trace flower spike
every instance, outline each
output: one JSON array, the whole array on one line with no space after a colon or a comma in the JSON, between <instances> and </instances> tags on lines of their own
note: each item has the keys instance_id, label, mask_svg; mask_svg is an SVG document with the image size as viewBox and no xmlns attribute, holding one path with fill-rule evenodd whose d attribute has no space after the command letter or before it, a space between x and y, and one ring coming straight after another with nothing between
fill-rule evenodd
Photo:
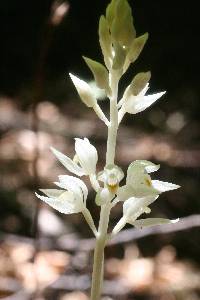
<instances>
[{"instance_id":1,"label":"flower spike","mask_svg":"<svg viewBox=\"0 0 200 300\"><path fill-rule=\"evenodd\" d=\"M164 192L180 188L175 184L158 180L152 178L152 173L157 171L161 166L146 160L136 160L129 164L124 184L120 184L124 178L124 173L120 167L116 165L115 161L118 127L126 113L136 114L145 110L165 94L165 91L148 95L151 72L141 72L137 74L126 88L120 101L118 90L121 78L131 64L137 60L145 45L148 38L148 33L137 36L129 0L112 0L107 7L105 15L101 16L99 23L99 40L105 65L95 60L86 57L82 57L94 76L94 81L90 84L74 75L69 74L72 81L83 103L88 107L93 109L96 114L108 127L106 162L101 171L97 173L98 154L96 149L87 138L75 138L75 154L73 159L51 147L52 152L67 170L79 177L88 176L92 187L96 193L95 204L100 208L98 232L92 217L86 205L88 190L84 182L79 178L67 175L58 175L59 181L54 183L61 189L44 189L40 190L44 195L36 194L37 197L55 209L64 214L81 213L92 230L97 240L95 246L91 293L90 300L100 300L103 275L104 249L108 240L118 233L126 224L130 224L139 229L152 226L176 223L179 219L171 220L164 218L143 218L143 215L151 213L151 206L160 196ZM120 201L123 202L123 214L110 235L108 232L111 209ZM109 103L109 119L104 113L99 104L100 96L96 93L97 89L107 96Z\"/></svg>"}]
</instances>

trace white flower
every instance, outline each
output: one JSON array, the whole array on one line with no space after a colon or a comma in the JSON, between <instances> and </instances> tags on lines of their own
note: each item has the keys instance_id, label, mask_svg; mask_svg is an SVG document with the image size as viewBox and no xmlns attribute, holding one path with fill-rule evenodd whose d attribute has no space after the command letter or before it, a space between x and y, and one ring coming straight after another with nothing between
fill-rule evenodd
<instances>
[{"instance_id":1,"label":"white flower","mask_svg":"<svg viewBox=\"0 0 200 300\"><path fill-rule=\"evenodd\" d=\"M107 188L108 188L110 192L115 193L116 193L117 190L119 185L119 182L123 179L124 175L124 174L121 168L115 165L109 165L105 167L103 171L99 172L98 176L98 180L99 180L105 183Z\"/></svg>"},{"instance_id":2,"label":"white flower","mask_svg":"<svg viewBox=\"0 0 200 300\"><path fill-rule=\"evenodd\" d=\"M121 168L116 165L112 164L106 166L103 171L99 172L97 178L98 180L103 182L104 184L104 188L100 188L97 192L97 194L95 200L95 201L97 205L101 205L112 201L116 194L119 186L119 182L123 179L124 175L124 174Z\"/></svg>"},{"instance_id":3,"label":"white flower","mask_svg":"<svg viewBox=\"0 0 200 300\"><path fill-rule=\"evenodd\" d=\"M79 179L72 176L64 175L59 176L59 182L54 183L61 188L62 188L62 190L54 189L40 189L40 191L44 193L46 196L42 196L36 193L36 196L43 201L48 204L55 209L62 213L67 214L78 213L84 211L86 207L86 201L88 193L88 191L86 186L83 181Z\"/></svg>"},{"instance_id":4,"label":"white flower","mask_svg":"<svg viewBox=\"0 0 200 300\"><path fill-rule=\"evenodd\" d=\"M141 219L137 220L143 213L148 214L152 211L149 207L149 205L153 203L159 196L147 196L142 198L138 198L132 197L125 201L123 205L123 216L116 225L113 230L112 235L116 234L128 223L138 228L148 227L158 225L173 223L175 223L179 221L179 219L173 220L171 220L163 218L151 218Z\"/></svg>"},{"instance_id":5,"label":"white flower","mask_svg":"<svg viewBox=\"0 0 200 300\"><path fill-rule=\"evenodd\" d=\"M132 197L125 201L123 205L123 215L125 219L126 217L126 223L130 223L135 221L141 214L146 213L150 213L151 210L147 207L151 204L159 197L157 196L146 196L148 197L138 198Z\"/></svg>"},{"instance_id":6,"label":"white flower","mask_svg":"<svg viewBox=\"0 0 200 300\"><path fill-rule=\"evenodd\" d=\"M160 225L170 223L174 223L178 221L180 219L172 220L161 218L151 218L141 219L137 220L138 217L144 213L148 214L149 212L150 214L151 210L148 206L154 202L158 197L159 196L155 197L147 196L149 197L139 198L133 198L135 197L130 198L126 201L125 202L123 206L123 221L125 224L128 223L136 227L141 227L139 228L154 226L156 225Z\"/></svg>"},{"instance_id":7,"label":"white flower","mask_svg":"<svg viewBox=\"0 0 200 300\"><path fill-rule=\"evenodd\" d=\"M145 95L149 88L149 83L147 83L143 90L137 95L129 95L129 93L125 91L124 95L120 102L119 101L118 107L122 107L121 108L119 111L119 116L118 118L120 123L125 113L135 114L143 111L150 106L157 100L167 92L162 92L149 95ZM127 90L128 92L128 87Z\"/></svg>"},{"instance_id":8,"label":"white flower","mask_svg":"<svg viewBox=\"0 0 200 300\"><path fill-rule=\"evenodd\" d=\"M149 174L153 172L158 170L160 166L156 165L151 162L144 160L136 160L129 165L127 173L126 184L118 189L118 191L117 195L119 200L124 201L131 197L135 197L139 198L149 196L154 196L158 195L163 192L176 189L180 187L179 185L174 184L157 180L152 180Z\"/></svg>"},{"instance_id":9,"label":"white flower","mask_svg":"<svg viewBox=\"0 0 200 300\"><path fill-rule=\"evenodd\" d=\"M144 160L137 160L130 164L127 173L126 184L118 189L117 193L117 197L112 203L115 204L119 201L124 201L123 208L123 217L119 221L113 230L113 234L115 234L121 230L125 225L127 223L131 224L134 226L142 228L143 227L158 225L169 223L173 223L179 220L171 220L159 218L153 218L137 220L143 213L150 213L151 211L149 205L153 203L159 196L163 192L179 188L179 186L174 184L157 180L152 180L149 174L159 169L159 165L156 165L151 162Z\"/></svg>"},{"instance_id":10,"label":"white flower","mask_svg":"<svg viewBox=\"0 0 200 300\"><path fill-rule=\"evenodd\" d=\"M76 159L72 160L68 157L52 147L51 148L51 149L54 154L63 165L71 172L77 175L78 176L88 175L92 175L96 173L96 166L98 158L98 156L96 148L91 144L87 138L81 139L76 137L75 142L75 149L76 153L75 158Z\"/></svg>"}]
</instances>

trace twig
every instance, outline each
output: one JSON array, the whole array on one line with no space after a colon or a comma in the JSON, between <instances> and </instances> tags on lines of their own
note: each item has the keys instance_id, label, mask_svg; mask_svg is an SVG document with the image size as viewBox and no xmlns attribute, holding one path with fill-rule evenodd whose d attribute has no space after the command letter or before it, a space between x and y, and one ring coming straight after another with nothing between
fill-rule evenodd
<instances>
[{"instance_id":1,"label":"twig","mask_svg":"<svg viewBox=\"0 0 200 300\"><path fill-rule=\"evenodd\" d=\"M171 233L175 232L182 231L196 227L200 227L200 214L196 215L193 215L186 217L180 219L180 221L174 224L168 224L160 226L156 226L142 229L138 229L134 228L128 229L122 231L108 243L108 246L125 243L139 239L147 236L161 234ZM60 245L63 249L67 250L68 249L72 250L72 247L74 247L73 250L81 250L88 251L93 250L94 245L95 241L94 239L83 239L80 241L70 241L65 238L59 241L58 239L58 245Z\"/></svg>"},{"instance_id":2,"label":"twig","mask_svg":"<svg viewBox=\"0 0 200 300\"><path fill-rule=\"evenodd\" d=\"M108 246L120 244L130 242L147 236L161 234L172 233L191 229L196 227L200 227L200 214L192 215L187 217L181 218L179 222L174 224L169 224L142 229L143 230L133 228L124 230L121 232L114 238L109 242ZM55 241L50 238L40 238L39 242L41 249L54 249L70 251L70 252L77 251L89 251L93 250L95 239L92 238L88 239L84 239L80 240L78 237L74 237L74 235L66 235L68 236L63 236ZM11 234L7 234L1 233L0 236L0 241L15 242L20 242L29 244L34 245L34 239L15 235Z\"/></svg>"}]
</instances>

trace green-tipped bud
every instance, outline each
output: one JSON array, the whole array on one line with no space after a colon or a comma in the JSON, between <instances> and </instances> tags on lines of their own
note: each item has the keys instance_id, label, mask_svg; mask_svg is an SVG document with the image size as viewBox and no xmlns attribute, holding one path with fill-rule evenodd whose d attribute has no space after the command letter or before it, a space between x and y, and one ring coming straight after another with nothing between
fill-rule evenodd
<instances>
[{"instance_id":1,"label":"green-tipped bud","mask_svg":"<svg viewBox=\"0 0 200 300\"><path fill-rule=\"evenodd\" d=\"M109 30L109 26L107 21L105 17L103 15L100 17L99 26L99 40L102 51L104 58L105 63L108 69L110 69L111 65L112 53L112 47L111 36Z\"/></svg>"},{"instance_id":2,"label":"green-tipped bud","mask_svg":"<svg viewBox=\"0 0 200 300\"><path fill-rule=\"evenodd\" d=\"M149 81L151 77L151 73L150 71L148 72L142 72L137 74L132 81L129 87L130 91L131 94L135 96L137 96L145 87Z\"/></svg>"},{"instance_id":3,"label":"green-tipped bud","mask_svg":"<svg viewBox=\"0 0 200 300\"><path fill-rule=\"evenodd\" d=\"M127 54L126 60L124 66L124 71L123 69L124 73L128 68L130 64L130 63L134 63L136 61L144 47L145 44L148 38L148 33L146 33L143 35L138 37L133 41Z\"/></svg>"},{"instance_id":4,"label":"green-tipped bud","mask_svg":"<svg viewBox=\"0 0 200 300\"><path fill-rule=\"evenodd\" d=\"M91 87L84 81L80 79L74 75L70 73L69 74L71 79L81 99L86 105L86 106L90 107L94 107L96 105L97 101L93 94Z\"/></svg>"},{"instance_id":5,"label":"green-tipped bud","mask_svg":"<svg viewBox=\"0 0 200 300\"><path fill-rule=\"evenodd\" d=\"M114 50L115 54L114 56L112 68L115 70L119 70L122 69L125 61L126 54L125 49L122 48L119 43L116 42L114 45Z\"/></svg>"},{"instance_id":6,"label":"green-tipped bud","mask_svg":"<svg viewBox=\"0 0 200 300\"><path fill-rule=\"evenodd\" d=\"M102 64L91 59L83 56L83 58L91 71L93 74L97 85L100 89L104 89L107 93L108 94L110 93L109 80L109 75L107 70Z\"/></svg>"},{"instance_id":7,"label":"green-tipped bud","mask_svg":"<svg viewBox=\"0 0 200 300\"><path fill-rule=\"evenodd\" d=\"M146 32L146 33L136 38L131 45L130 49L127 55L128 58L130 62L134 63L142 51L147 40L149 36L148 32Z\"/></svg>"},{"instance_id":8,"label":"green-tipped bud","mask_svg":"<svg viewBox=\"0 0 200 300\"><path fill-rule=\"evenodd\" d=\"M128 56L128 59L132 62L134 62L138 57L143 49L146 42L148 38L148 33L145 33L145 34L136 38L133 42L127 56Z\"/></svg>"},{"instance_id":9,"label":"green-tipped bud","mask_svg":"<svg viewBox=\"0 0 200 300\"><path fill-rule=\"evenodd\" d=\"M111 32L112 38L116 41L122 46L126 48L130 47L131 44L135 38L136 34L135 29L133 25L133 20L131 8L129 5L127 0L118 0L117 4L116 2L115 16L112 23L111 28Z\"/></svg>"}]
</instances>

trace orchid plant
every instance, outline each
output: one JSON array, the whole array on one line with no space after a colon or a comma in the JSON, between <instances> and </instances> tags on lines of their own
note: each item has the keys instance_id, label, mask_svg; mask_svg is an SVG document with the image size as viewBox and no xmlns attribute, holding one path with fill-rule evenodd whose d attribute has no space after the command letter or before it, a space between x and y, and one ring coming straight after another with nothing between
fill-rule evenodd
<instances>
[{"instance_id":1,"label":"orchid plant","mask_svg":"<svg viewBox=\"0 0 200 300\"><path fill-rule=\"evenodd\" d=\"M124 172L115 162L116 141L118 128L125 114L136 114L143 111L165 94L165 91L153 94L147 94L149 88L150 72L142 72L136 75L125 90L122 98L118 100L118 83L122 76L127 70L131 63L134 63L140 54L148 38L147 33L137 37L133 22L132 12L127 0L112 0L106 10L106 15L100 17L99 28L99 39L105 65L86 57L83 57L86 63L93 74L97 87L104 90L110 104L110 115L109 120L102 110L95 95L93 90L88 83L74 75L69 74L74 85L83 103L94 110L97 115L105 124L108 128L106 159L105 168L98 173L96 169L98 158L98 154L96 149L87 138L75 138L75 155L73 159L51 147L52 152L65 168L77 176L65 175L58 176L58 182L54 183L60 189L43 189L39 190L45 195L36 194L37 197L58 211L65 214L82 213L96 239L92 279L91 300L100 300L103 276L104 250L106 243L122 230L126 224L130 224L137 228L141 228L169 223L174 223L178 221L160 218L149 218L137 219L142 215L148 214L152 211L149 206L164 192L177 189L178 185L158 180L152 180L150 174L158 170L160 166L146 160L138 160L131 162L128 168L124 185L119 185L124 176ZM77 177L88 176L92 187L96 193L95 203L100 207L100 216L98 228L96 227L91 214L87 207L88 190L83 180ZM119 203L123 203L123 215L109 234L108 227L111 209Z\"/></svg>"}]
</instances>

